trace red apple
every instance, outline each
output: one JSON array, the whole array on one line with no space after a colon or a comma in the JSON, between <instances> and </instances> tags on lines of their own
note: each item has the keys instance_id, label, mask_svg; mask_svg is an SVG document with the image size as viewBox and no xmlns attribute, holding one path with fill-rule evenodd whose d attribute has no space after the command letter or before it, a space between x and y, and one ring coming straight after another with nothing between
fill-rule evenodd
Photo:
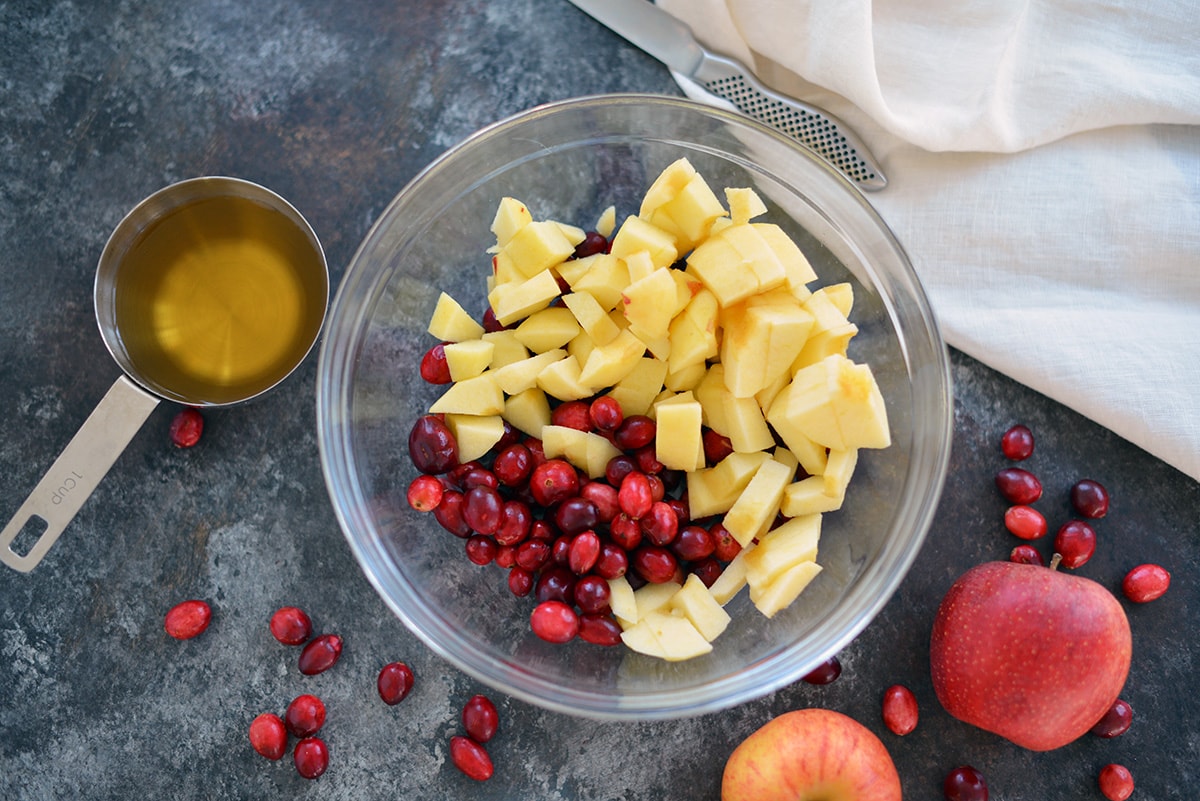
<instances>
[{"instance_id":1,"label":"red apple","mask_svg":"<svg viewBox=\"0 0 1200 801\"><path fill-rule=\"evenodd\" d=\"M887 749L875 734L852 718L832 710L812 708L790 711L773 719L746 738L733 752L726 764L722 782L721 801L900 801L902 796L899 776Z\"/></svg>"},{"instance_id":2,"label":"red apple","mask_svg":"<svg viewBox=\"0 0 1200 801\"><path fill-rule=\"evenodd\" d=\"M1088 731L1115 703L1129 673L1132 646L1130 629L1124 610L1112 593L1094 581L1041 566L1009 562L991 562L974 567L961 576L948 591L936 614L931 640L931 666L933 685L939 701L951 715L1037 752L1064 746Z\"/></svg>"}]
</instances>

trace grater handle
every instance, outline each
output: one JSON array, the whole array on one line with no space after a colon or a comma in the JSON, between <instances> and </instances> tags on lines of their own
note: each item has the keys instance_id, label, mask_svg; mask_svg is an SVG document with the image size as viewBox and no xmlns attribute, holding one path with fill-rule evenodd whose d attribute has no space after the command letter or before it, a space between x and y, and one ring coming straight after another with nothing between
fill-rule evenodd
<instances>
[{"instance_id":1,"label":"grater handle","mask_svg":"<svg viewBox=\"0 0 1200 801\"><path fill-rule=\"evenodd\" d=\"M881 167L862 141L846 124L824 110L770 90L754 79L742 65L732 59L706 52L704 60L688 78L709 93L732 105L739 111L788 135L818 155L864 191L878 191L887 186L887 179Z\"/></svg>"}]
</instances>

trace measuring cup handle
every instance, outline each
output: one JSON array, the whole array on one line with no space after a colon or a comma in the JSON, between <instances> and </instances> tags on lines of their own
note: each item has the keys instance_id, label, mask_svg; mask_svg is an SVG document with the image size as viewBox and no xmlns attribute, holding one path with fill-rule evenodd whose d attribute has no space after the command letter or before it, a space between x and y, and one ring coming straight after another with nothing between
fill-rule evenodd
<instances>
[{"instance_id":1,"label":"measuring cup handle","mask_svg":"<svg viewBox=\"0 0 1200 801\"><path fill-rule=\"evenodd\" d=\"M0 535L0 561L21 572L29 572L37 565L74 517L159 402L158 398L141 389L125 376L121 376L109 390ZM35 519L40 519L46 527L31 548L23 556L12 549L13 540Z\"/></svg>"}]
</instances>

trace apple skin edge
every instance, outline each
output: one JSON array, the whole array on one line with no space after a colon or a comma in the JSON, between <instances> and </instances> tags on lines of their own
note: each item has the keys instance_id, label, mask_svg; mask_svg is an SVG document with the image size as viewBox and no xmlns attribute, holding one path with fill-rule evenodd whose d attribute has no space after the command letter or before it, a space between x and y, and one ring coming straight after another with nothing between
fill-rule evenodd
<instances>
[{"instance_id":1,"label":"apple skin edge","mask_svg":"<svg viewBox=\"0 0 1200 801\"><path fill-rule=\"evenodd\" d=\"M887 748L874 733L849 716L829 709L807 708L783 713L762 726L739 744L727 761L723 775L721 801L902 801L900 778Z\"/></svg>"},{"instance_id":2,"label":"apple skin edge","mask_svg":"<svg viewBox=\"0 0 1200 801\"><path fill-rule=\"evenodd\" d=\"M1132 649L1131 631L1123 608L1111 592L1094 581L1045 567L1007 562L988 562L964 572L946 594L935 617L930 650L932 682L939 701L951 715L1033 751L1047 751L1064 746L1087 732L1116 701L1129 673Z\"/></svg>"}]
</instances>

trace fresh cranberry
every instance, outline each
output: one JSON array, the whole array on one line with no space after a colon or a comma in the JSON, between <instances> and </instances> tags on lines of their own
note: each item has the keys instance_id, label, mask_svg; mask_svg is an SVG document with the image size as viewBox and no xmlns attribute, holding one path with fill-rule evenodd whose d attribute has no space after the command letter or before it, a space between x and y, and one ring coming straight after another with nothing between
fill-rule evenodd
<instances>
[{"instance_id":1,"label":"fresh cranberry","mask_svg":"<svg viewBox=\"0 0 1200 801\"><path fill-rule=\"evenodd\" d=\"M564 460L558 459L550 459L536 466L532 473L529 486L535 501L546 508L578 494L579 486L579 477L574 467Z\"/></svg>"},{"instance_id":2,"label":"fresh cranberry","mask_svg":"<svg viewBox=\"0 0 1200 801\"><path fill-rule=\"evenodd\" d=\"M621 512L611 521L609 533L612 541L627 551L632 551L640 545L643 536L640 524L626 513Z\"/></svg>"},{"instance_id":3,"label":"fresh cranberry","mask_svg":"<svg viewBox=\"0 0 1200 801\"><path fill-rule=\"evenodd\" d=\"M195 446L200 440L204 426L204 419L199 410L191 407L187 407L180 410L173 418L169 427L169 436L173 445L178 448L189 448Z\"/></svg>"},{"instance_id":4,"label":"fresh cranberry","mask_svg":"<svg viewBox=\"0 0 1200 801\"><path fill-rule=\"evenodd\" d=\"M203 633L209 626L213 612L209 604L201 600L187 600L176 605L167 612L164 621L164 629L169 636L179 640L191 639Z\"/></svg>"},{"instance_id":5,"label":"fresh cranberry","mask_svg":"<svg viewBox=\"0 0 1200 801\"><path fill-rule=\"evenodd\" d=\"M706 587L711 587L723 572L724 569L718 560L713 556L709 556L692 563L690 568L690 572L696 575Z\"/></svg>"},{"instance_id":6,"label":"fresh cranberry","mask_svg":"<svg viewBox=\"0 0 1200 801\"><path fill-rule=\"evenodd\" d=\"M725 527L722 523L718 522L712 525L709 530L714 539L715 545L714 555L722 562L729 563L741 550L741 545Z\"/></svg>"},{"instance_id":7,"label":"fresh cranberry","mask_svg":"<svg viewBox=\"0 0 1200 801\"><path fill-rule=\"evenodd\" d=\"M432 512L440 503L444 493L444 485L437 477L422 473L411 482L407 491L407 500L411 508L420 512Z\"/></svg>"},{"instance_id":8,"label":"fresh cranberry","mask_svg":"<svg viewBox=\"0 0 1200 801\"><path fill-rule=\"evenodd\" d=\"M568 603L573 601L576 576L566 566L554 565L542 571L538 576L534 586L535 599L539 602L553 600Z\"/></svg>"},{"instance_id":9,"label":"fresh cranberry","mask_svg":"<svg viewBox=\"0 0 1200 801\"><path fill-rule=\"evenodd\" d=\"M675 579L678 568L678 561L672 552L662 547L650 545L642 545L633 552L631 559L631 567L648 582L659 584L670 582Z\"/></svg>"},{"instance_id":10,"label":"fresh cranberry","mask_svg":"<svg viewBox=\"0 0 1200 801\"><path fill-rule=\"evenodd\" d=\"M651 543L658 546L666 546L672 544L678 535L679 525L679 519L673 507L664 501L657 501L652 504L648 514L642 517L639 522L641 528L646 539Z\"/></svg>"},{"instance_id":11,"label":"fresh cranberry","mask_svg":"<svg viewBox=\"0 0 1200 801\"><path fill-rule=\"evenodd\" d=\"M343 642L340 636L332 634L323 634L309 642L301 652L298 663L300 672L305 675L316 675L329 669L337 662L341 654Z\"/></svg>"},{"instance_id":12,"label":"fresh cranberry","mask_svg":"<svg viewBox=\"0 0 1200 801\"><path fill-rule=\"evenodd\" d=\"M272 713L265 713L257 716L252 722L249 728L249 738L252 746L257 753L271 760L280 760L286 751L287 739L287 732L284 722L279 716Z\"/></svg>"},{"instance_id":13,"label":"fresh cranberry","mask_svg":"<svg viewBox=\"0 0 1200 801\"><path fill-rule=\"evenodd\" d=\"M584 238L576 247L573 255L577 258L585 258L589 256L609 252L609 244L608 239L601 234L595 231L587 231Z\"/></svg>"},{"instance_id":14,"label":"fresh cranberry","mask_svg":"<svg viewBox=\"0 0 1200 801\"><path fill-rule=\"evenodd\" d=\"M327 770L329 758L327 746L322 740L316 737L308 737L298 742L293 753L295 766L299 774L306 779L316 779Z\"/></svg>"},{"instance_id":15,"label":"fresh cranberry","mask_svg":"<svg viewBox=\"0 0 1200 801\"><path fill-rule=\"evenodd\" d=\"M515 566L515 554L516 548L512 545L498 545L493 562L498 566L506 570Z\"/></svg>"},{"instance_id":16,"label":"fresh cranberry","mask_svg":"<svg viewBox=\"0 0 1200 801\"><path fill-rule=\"evenodd\" d=\"M377 691L382 701L389 706L397 705L407 697L414 684L414 675L410 667L405 662L394 662L384 665L377 676Z\"/></svg>"},{"instance_id":17,"label":"fresh cranberry","mask_svg":"<svg viewBox=\"0 0 1200 801\"><path fill-rule=\"evenodd\" d=\"M577 575L585 575L593 569L599 557L601 548L600 537L591 529L576 534L570 541L568 552L568 567Z\"/></svg>"},{"instance_id":18,"label":"fresh cranberry","mask_svg":"<svg viewBox=\"0 0 1200 801\"><path fill-rule=\"evenodd\" d=\"M1030 457L1033 453L1035 444L1032 432L1029 428L1023 425L1014 425L1005 432L1001 439L1001 450L1006 458L1016 461L1021 461Z\"/></svg>"},{"instance_id":19,"label":"fresh cranberry","mask_svg":"<svg viewBox=\"0 0 1200 801\"><path fill-rule=\"evenodd\" d=\"M528 448L524 444L516 443L509 446L498 452L493 461L492 469L494 474L501 484L508 487L521 487L527 483L533 468L533 458Z\"/></svg>"},{"instance_id":20,"label":"fresh cranberry","mask_svg":"<svg viewBox=\"0 0 1200 801\"><path fill-rule=\"evenodd\" d=\"M654 502L652 490L648 475L636 471L628 474L622 481L618 493L618 503L623 513L634 520L638 520L649 512Z\"/></svg>"},{"instance_id":21,"label":"fresh cranberry","mask_svg":"<svg viewBox=\"0 0 1200 801\"><path fill-rule=\"evenodd\" d=\"M477 459L457 464L448 470L445 477L449 485L464 492L470 488L466 485L468 476L471 472L483 468Z\"/></svg>"},{"instance_id":22,"label":"fresh cranberry","mask_svg":"<svg viewBox=\"0 0 1200 801\"><path fill-rule=\"evenodd\" d=\"M609 485L615 488L619 488L625 477L631 473L637 470L637 462L630 456L622 454L614 457L607 463L605 471L605 478Z\"/></svg>"},{"instance_id":23,"label":"fresh cranberry","mask_svg":"<svg viewBox=\"0 0 1200 801\"><path fill-rule=\"evenodd\" d=\"M503 520L503 512L504 500L498 491L486 486L476 486L467 491L464 496L463 518L473 531L482 534L490 535L498 531Z\"/></svg>"},{"instance_id":24,"label":"fresh cranberry","mask_svg":"<svg viewBox=\"0 0 1200 801\"><path fill-rule=\"evenodd\" d=\"M494 562L499 547L493 537L480 534L474 534L465 542L465 550L468 560L479 566L484 566Z\"/></svg>"},{"instance_id":25,"label":"fresh cranberry","mask_svg":"<svg viewBox=\"0 0 1200 801\"><path fill-rule=\"evenodd\" d=\"M706 463L710 466L714 465L733 452L731 440L726 436L719 434L711 429L705 429L702 435L702 442Z\"/></svg>"},{"instance_id":26,"label":"fresh cranberry","mask_svg":"<svg viewBox=\"0 0 1200 801\"><path fill-rule=\"evenodd\" d=\"M551 424L586 432L590 431L592 426L589 414L589 404L580 400L564 402L551 412Z\"/></svg>"},{"instance_id":27,"label":"fresh cranberry","mask_svg":"<svg viewBox=\"0 0 1200 801\"><path fill-rule=\"evenodd\" d=\"M545 540L530 538L519 545L515 556L517 566L527 571L536 572L546 565L551 560L551 544Z\"/></svg>"},{"instance_id":28,"label":"fresh cranberry","mask_svg":"<svg viewBox=\"0 0 1200 801\"><path fill-rule=\"evenodd\" d=\"M842 667L839 659L835 656L829 658L817 666L803 677L803 681L810 684L817 685L827 685L837 680L840 676L842 671Z\"/></svg>"},{"instance_id":29,"label":"fresh cranberry","mask_svg":"<svg viewBox=\"0 0 1200 801\"><path fill-rule=\"evenodd\" d=\"M533 590L534 582L533 573L519 566L514 567L508 572L507 581L510 592L517 597L525 597Z\"/></svg>"},{"instance_id":30,"label":"fresh cranberry","mask_svg":"<svg viewBox=\"0 0 1200 801\"><path fill-rule=\"evenodd\" d=\"M1131 772L1121 764L1110 763L1102 768L1098 776L1098 781L1101 792L1110 801L1125 801L1132 795L1134 788L1134 782Z\"/></svg>"},{"instance_id":31,"label":"fresh cranberry","mask_svg":"<svg viewBox=\"0 0 1200 801\"><path fill-rule=\"evenodd\" d=\"M573 596L574 601L582 613L589 614L608 612L611 594L610 586L606 580L596 575L586 575L577 580L574 587Z\"/></svg>"},{"instance_id":32,"label":"fresh cranberry","mask_svg":"<svg viewBox=\"0 0 1200 801\"><path fill-rule=\"evenodd\" d=\"M497 318L494 311L489 305L485 310L482 316L481 324L485 332L494 333L498 331L505 330L506 326L500 323Z\"/></svg>"},{"instance_id":33,"label":"fresh cranberry","mask_svg":"<svg viewBox=\"0 0 1200 801\"><path fill-rule=\"evenodd\" d=\"M623 423L624 419L623 411L618 401L610 396L601 396L592 401L589 407L589 415L590 421L594 428L602 432L613 432Z\"/></svg>"},{"instance_id":34,"label":"fresh cranberry","mask_svg":"<svg viewBox=\"0 0 1200 801\"><path fill-rule=\"evenodd\" d=\"M491 759L484 746L465 736L455 735L450 738L449 744L451 759L457 768L468 777L478 781L485 781L491 778L494 773L494 767Z\"/></svg>"},{"instance_id":35,"label":"fresh cranberry","mask_svg":"<svg viewBox=\"0 0 1200 801\"><path fill-rule=\"evenodd\" d=\"M615 646L622 642L621 636L622 630L619 625L609 614L590 614L584 613L580 618L579 638L589 643L604 646Z\"/></svg>"},{"instance_id":36,"label":"fresh cranberry","mask_svg":"<svg viewBox=\"0 0 1200 801\"><path fill-rule=\"evenodd\" d=\"M475 488L479 487L497 490L500 485L498 479L492 471L477 465L473 465L470 469L464 472L461 477L461 488L465 493Z\"/></svg>"},{"instance_id":37,"label":"fresh cranberry","mask_svg":"<svg viewBox=\"0 0 1200 801\"><path fill-rule=\"evenodd\" d=\"M882 705L882 716L885 724L890 731L899 736L903 736L912 732L917 726L919 714L918 704L915 695L905 686L897 684L888 688L884 693Z\"/></svg>"},{"instance_id":38,"label":"fresh cranberry","mask_svg":"<svg viewBox=\"0 0 1200 801\"><path fill-rule=\"evenodd\" d=\"M1087 562L1095 552L1096 542L1096 534L1091 525L1079 520L1071 520L1062 525L1055 536L1054 549L1061 557L1061 564L1065 567L1071 569L1078 568Z\"/></svg>"},{"instance_id":39,"label":"fresh cranberry","mask_svg":"<svg viewBox=\"0 0 1200 801\"><path fill-rule=\"evenodd\" d=\"M476 742L481 744L487 742L495 735L499 725L499 717L497 709L492 701L483 695L477 694L468 700L463 708L461 717L463 726L468 736Z\"/></svg>"},{"instance_id":40,"label":"fresh cranberry","mask_svg":"<svg viewBox=\"0 0 1200 801\"><path fill-rule=\"evenodd\" d=\"M598 509L593 502L585 498L579 496L563 500L555 510L553 516L555 524L563 534L573 535L595 527L599 521Z\"/></svg>"},{"instance_id":41,"label":"fresh cranberry","mask_svg":"<svg viewBox=\"0 0 1200 801\"><path fill-rule=\"evenodd\" d=\"M652 502L665 501L665 483L659 475L654 473L646 474L646 478L650 486Z\"/></svg>"},{"instance_id":42,"label":"fresh cranberry","mask_svg":"<svg viewBox=\"0 0 1200 801\"><path fill-rule=\"evenodd\" d=\"M651 444L638 449L633 454L639 470L648 475L656 475L662 472L665 467L662 462L657 459L657 453L655 445Z\"/></svg>"},{"instance_id":43,"label":"fresh cranberry","mask_svg":"<svg viewBox=\"0 0 1200 801\"><path fill-rule=\"evenodd\" d=\"M470 537L473 528L464 520L463 512L465 497L459 490L446 490L443 494L442 500L433 511L435 519L448 531L461 538Z\"/></svg>"},{"instance_id":44,"label":"fresh cranberry","mask_svg":"<svg viewBox=\"0 0 1200 801\"><path fill-rule=\"evenodd\" d=\"M570 551L571 542L573 538L569 535L559 535L553 542L551 546L551 560L555 565L565 567L569 565Z\"/></svg>"},{"instance_id":45,"label":"fresh cranberry","mask_svg":"<svg viewBox=\"0 0 1200 801\"><path fill-rule=\"evenodd\" d=\"M1107 739L1119 736L1127 731L1131 727L1133 713L1131 705L1122 699L1118 699L1109 710L1090 730L1093 735Z\"/></svg>"},{"instance_id":46,"label":"fresh cranberry","mask_svg":"<svg viewBox=\"0 0 1200 801\"><path fill-rule=\"evenodd\" d=\"M644 415L633 415L626 418L614 433L615 444L623 450L634 451L653 442L656 434L656 423L650 418Z\"/></svg>"},{"instance_id":47,"label":"fresh cranberry","mask_svg":"<svg viewBox=\"0 0 1200 801\"><path fill-rule=\"evenodd\" d=\"M527 437L521 443L529 450L533 463L534 468L548 460L545 455L543 443L539 438Z\"/></svg>"},{"instance_id":48,"label":"fresh cranberry","mask_svg":"<svg viewBox=\"0 0 1200 801\"><path fill-rule=\"evenodd\" d=\"M1017 563L1044 566L1045 562L1040 552L1034 546L1027 544L1021 544L1014 547L1010 554L1009 561Z\"/></svg>"},{"instance_id":49,"label":"fresh cranberry","mask_svg":"<svg viewBox=\"0 0 1200 801\"><path fill-rule=\"evenodd\" d=\"M1022 539L1029 540L1039 539L1047 533L1047 523L1043 515L1035 509L1026 505L1013 505L1005 512L1004 521L1005 526L1010 533Z\"/></svg>"},{"instance_id":50,"label":"fresh cranberry","mask_svg":"<svg viewBox=\"0 0 1200 801\"><path fill-rule=\"evenodd\" d=\"M580 497L592 502L595 506L598 521L602 523L610 523L620 510L617 490L611 485L598 481L589 481L580 488Z\"/></svg>"},{"instance_id":51,"label":"fresh cranberry","mask_svg":"<svg viewBox=\"0 0 1200 801\"><path fill-rule=\"evenodd\" d=\"M279 609L273 614L269 624L270 631L276 640L285 645L300 645L307 641L312 632L312 625L310 617L302 609L292 606L287 606Z\"/></svg>"},{"instance_id":52,"label":"fresh cranberry","mask_svg":"<svg viewBox=\"0 0 1200 801\"><path fill-rule=\"evenodd\" d=\"M525 502L515 499L504 501L502 508L501 523L494 536L498 544L505 546L515 546L525 541L529 536L532 528L533 520L532 510Z\"/></svg>"},{"instance_id":53,"label":"fresh cranberry","mask_svg":"<svg viewBox=\"0 0 1200 801\"><path fill-rule=\"evenodd\" d=\"M530 620L531 629L539 638L552 643L567 643L578 634L580 626L579 617L571 607L562 601L554 600L540 602L533 610Z\"/></svg>"},{"instance_id":54,"label":"fresh cranberry","mask_svg":"<svg viewBox=\"0 0 1200 801\"><path fill-rule=\"evenodd\" d=\"M325 704L316 696L309 694L303 694L293 699L288 706L284 716L284 720L289 733L298 738L306 737L316 733L323 726L326 716Z\"/></svg>"},{"instance_id":55,"label":"fresh cranberry","mask_svg":"<svg viewBox=\"0 0 1200 801\"><path fill-rule=\"evenodd\" d=\"M420 375L426 382L436 385L442 385L450 383L452 379L445 353L445 343L438 343L431 347L423 356L420 363Z\"/></svg>"},{"instance_id":56,"label":"fresh cranberry","mask_svg":"<svg viewBox=\"0 0 1200 801\"><path fill-rule=\"evenodd\" d=\"M1164 595L1169 588L1171 576L1166 569L1156 564L1143 564L1133 568L1127 573L1122 582L1122 592L1128 600L1137 603L1146 603L1157 599Z\"/></svg>"},{"instance_id":57,"label":"fresh cranberry","mask_svg":"<svg viewBox=\"0 0 1200 801\"><path fill-rule=\"evenodd\" d=\"M616 578L625 575L629 566L627 551L614 542L602 541L599 555L593 570L599 576L607 580Z\"/></svg>"},{"instance_id":58,"label":"fresh cranberry","mask_svg":"<svg viewBox=\"0 0 1200 801\"><path fill-rule=\"evenodd\" d=\"M1071 503L1078 512L1085 517L1092 519L1102 518L1107 514L1109 507L1109 496L1107 490L1097 481L1090 479L1082 479L1072 486L1070 493Z\"/></svg>"},{"instance_id":59,"label":"fresh cranberry","mask_svg":"<svg viewBox=\"0 0 1200 801\"><path fill-rule=\"evenodd\" d=\"M706 528L696 525L688 525L679 530L678 535L671 545L672 549L680 559L691 562L701 560L714 554L716 546L715 540Z\"/></svg>"},{"instance_id":60,"label":"fresh cranberry","mask_svg":"<svg viewBox=\"0 0 1200 801\"><path fill-rule=\"evenodd\" d=\"M1043 487L1039 479L1032 473L1022 468L1014 467L1010 467L1000 470L995 477L995 483L1002 496L1012 504L1022 504L1027 505L1036 502L1043 495Z\"/></svg>"},{"instance_id":61,"label":"fresh cranberry","mask_svg":"<svg viewBox=\"0 0 1200 801\"><path fill-rule=\"evenodd\" d=\"M458 447L453 435L444 422L435 415L423 415L417 419L410 432L408 441L410 457L414 466L421 472L429 474L440 474L446 472L458 464Z\"/></svg>"},{"instance_id":62,"label":"fresh cranberry","mask_svg":"<svg viewBox=\"0 0 1200 801\"><path fill-rule=\"evenodd\" d=\"M971 766L962 766L950 772L946 777L943 783L943 792L947 801L988 801L989 796L986 782L980 772Z\"/></svg>"}]
</instances>

